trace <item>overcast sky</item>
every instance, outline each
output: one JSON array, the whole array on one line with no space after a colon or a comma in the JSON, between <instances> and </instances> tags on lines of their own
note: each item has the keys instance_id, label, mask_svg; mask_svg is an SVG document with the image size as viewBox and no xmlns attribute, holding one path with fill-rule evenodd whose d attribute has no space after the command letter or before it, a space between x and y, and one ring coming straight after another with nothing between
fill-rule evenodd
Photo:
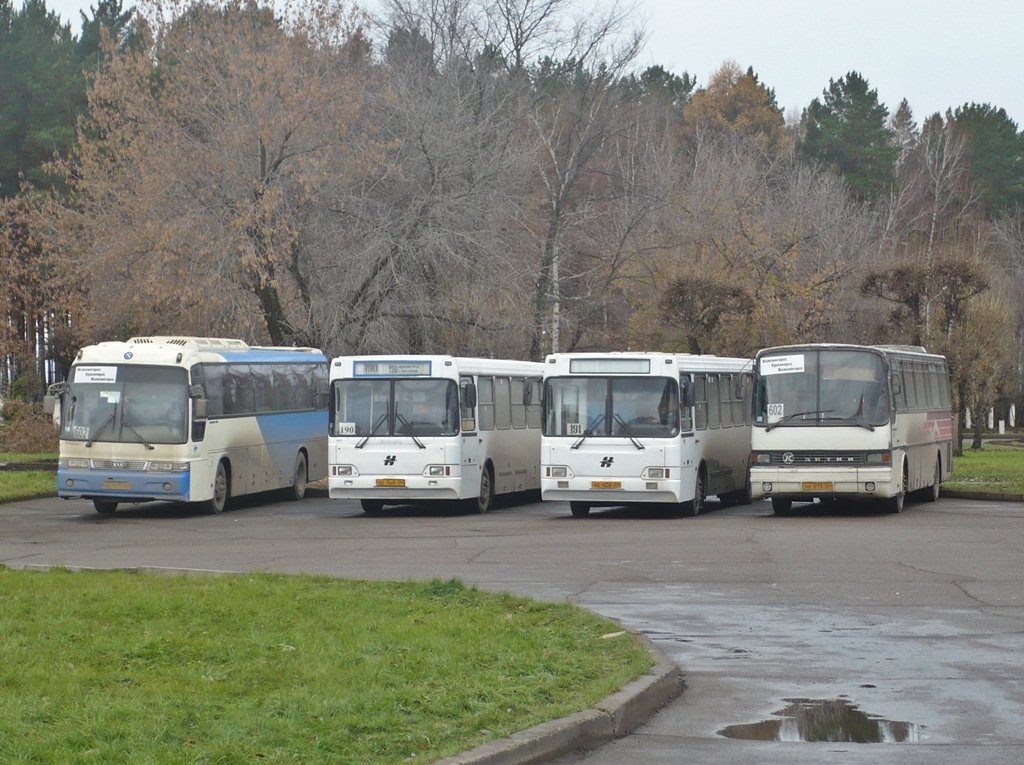
<instances>
[{"instance_id":1,"label":"overcast sky","mask_svg":"<svg viewBox=\"0 0 1024 765\"><path fill-rule=\"evenodd\" d=\"M906 97L919 124L930 114L973 102L1004 108L1020 129L1024 126L1024 3L1017 0L644 0L635 0L638 21L646 25L650 40L638 63L643 67L656 63L675 73L689 72L702 85L727 60L734 60L744 69L752 66L762 83L775 90L779 106L787 113L804 108L827 88L830 81L857 70L877 92L892 114ZM99 0L47 0L47 6L78 28L79 10L96 4Z\"/></svg>"}]
</instances>

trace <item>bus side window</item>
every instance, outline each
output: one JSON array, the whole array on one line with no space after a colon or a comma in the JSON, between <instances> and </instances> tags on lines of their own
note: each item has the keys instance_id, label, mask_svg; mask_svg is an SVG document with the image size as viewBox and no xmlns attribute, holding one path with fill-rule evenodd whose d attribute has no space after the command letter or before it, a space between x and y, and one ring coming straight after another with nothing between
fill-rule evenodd
<instances>
[{"instance_id":1,"label":"bus side window","mask_svg":"<svg viewBox=\"0 0 1024 765\"><path fill-rule=\"evenodd\" d=\"M467 377L460 378L460 409L461 429L464 431L472 431L476 429L476 422L472 398L475 396L475 387L471 378ZM469 391L474 391L471 395Z\"/></svg>"},{"instance_id":2,"label":"bus side window","mask_svg":"<svg viewBox=\"0 0 1024 765\"><path fill-rule=\"evenodd\" d=\"M734 423L733 421L731 401L733 384L731 375L721 375L719 378L719 397L721 413L721 427L732 427Z\"/></svg>"},{"instance_id":3,"label":"bus side window","mask_svg":"<svg viewBox=\"0 0 1024 765\"><path fill-rule=\"evenodd\" d=\"M510 385L511 411L511 424L513 428L520 429L525 428L527 424L527 410L525 402L526 390L525 380L522 378L511 378Z\"/></svg>"},{"instance_id":4,"label":"bus side window","mask_svg":"<svg viewBox=\"0 0 1024 765\"><path fill-rule=\"evenodd\" d=\"M719 379L717 375L707 375L707 382L708 427L715 430L721 426L721 419L719 405Z\"/></svg>"},{"instance_id":5,"label":"bus side window","mask_svg":"<svg viewBox=\"0 0 1024 765\"><path fill-rule=\"evenodd\" d=\"M702 431L708 428L707 384L705 375L700 374L695 376L694 381L694 398L695 420L696 429Z\"/></svg>"},{"instance_id":6,"label":"bus side window","mask_svg":"<svg viewBox=\"0 0 1024 765\"><path fill-rule=\"evenodd\" d=\"M496 377L494 380L494 396L495 424L496 428L504 430L510 428L512 423L511 408L511 401L510 380L506 377Z\"/></svg>"},{"instance_id":7,"label":"bus side window","mask_svg":"<svg viewBox=\"0 0 1024 765\"><path fill-rule=\"evenodd\" d=\"M693 432L693 403L692 399L694 394L692 382L689 375L683 375L680 380L680 401L681 423L681 433Z\"/></svg>"},{"instance_id":8,"label":"bus side window","mask_svg":"<svg viewBox=\"0 0 1024 765\"><path fill-rule=\"evenodd\" d=\"M479 377L477 385L478 413L480 430L493 430L495 426L494 389L493 378L489 377Z\"/></svg>"},{"instance_id":9,"label":"bus side window","mask_svg":"<svg viewBox=\"0 0 1024 765\"><path fill-rule=\"evenodd\" d=\"M526 407L527 415L527 426L532 429L539 429L542 425L542 391L540 379L528 379L526 382L529 390L528 403Z\"/></svg>"}]
</instances>

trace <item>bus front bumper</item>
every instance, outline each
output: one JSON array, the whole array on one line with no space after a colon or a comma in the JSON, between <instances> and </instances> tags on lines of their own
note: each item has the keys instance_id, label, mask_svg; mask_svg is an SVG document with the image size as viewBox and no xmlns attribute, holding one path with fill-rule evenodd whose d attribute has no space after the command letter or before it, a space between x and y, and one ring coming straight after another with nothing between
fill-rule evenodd
<instances>
[{"instance_id":1,"label":"bus front bumper","mask_svg":"<svg viewBox=\"0 0 1024 765\"><path fill-rule=\"evenodd\" d=\"M543 501L578 501L597 506L633 503L679 503L681 492L680 482L672 480L650 480L639 478L618 478L613 481L592 479L584 477L562 478L545 478L541 478L541 496Z\"/></svg>"},{"instance_id":2,"label":"bus front bumper","mask_svg":"<svg viewBox=\"0 0 1024 765\"><path fill-rule=\"evenodd\" d=\"M349 476L339 477L332 476L328 477L328 496L333 499L365 499L376 500L388 503L397 503L414 500L441 501L457 500L465 496L463 489L463 478L454 476L442 477L431 477L420 475L384 477ZM379 482L385 482L382 486Z\"/></svg>"},{"instance_id":3,"label":"bus front bumper","mask_svg":"<svg viewBox=\"0 0 1024 765\"><path fill-rule=\"evenodd\" d=\"M749 473L753 498L780 498L810 501L815 498L876 499L894 497L899 487L893 476L893 471L890 467L854 468L839 473L834 469L829 470L770 468L752 467Z\"/></svg>"},{"instance_id":4,"label":"bus front bumper","mask_svg":"<svg viewBox=\"0 0 1024 765\"><path fill-rule=\"evenodd\" d=\"M57 475L57 494L62 498L104 499L114 501L137 502L156 500L189 501L191 472L168 472L96 470L59 467Z\"/></svg>"}]
</instances>

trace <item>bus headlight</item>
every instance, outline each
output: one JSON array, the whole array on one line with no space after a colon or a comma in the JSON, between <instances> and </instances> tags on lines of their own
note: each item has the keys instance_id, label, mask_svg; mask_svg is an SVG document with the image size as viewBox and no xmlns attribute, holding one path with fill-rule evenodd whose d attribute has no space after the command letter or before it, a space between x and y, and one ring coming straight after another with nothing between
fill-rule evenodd
<instances>
[{"instance_id":1,"label":"bus headlight","mask_svg":"<svg viewBox=\"0 0 1024 765\"><path fill-rule=\"evenodd\" d=\"M660 468L652 467L647 469L646 478L653 479L666 479L670 477L670 469L666 468Z\"/></svg>"},{"instance_id":2,"label":"bus headlight","mask_svg":"<svg viewBox=\"0 0 1024 765\"><path fill-rule=\"evenodd\" d=\"M444 476L449 474L448 468L443 465L429 465L427 468L427 476Z\"/></svg>"},{"instance_id":3,"label":"bus headlight","mask_svg":"<svg viewBox=\"0 0 1024 765\"><path fill-rule=\"evenodd\" d=\"M564 478L568 477L568 468L565 466L552 466L547 468L548 477L559 478Z\"/></svg>"},{"instance_id":4,"label":"bus headlight","mask_svg":"<svg viewBox=\"0 0 1024 765\"><path fill-rule=\"evenodd\" d=\"M352 476L356 474L353 465L335 465L331 467L332 474L335 476Z\"/></svg>"},{"instance_id":5,"label":"bus headlight","mask_svg":"<svg viewBox=\"0 0 1024 765\"><path fill-rule=\"evenodd\" d=\"M190 463L186 462L150 462L146 470L152 472L190 472Z\"/></svg>"},{"instance_id":6,"label":"bus headlight","mask_svg":"<svg viewBox=\"0 0 1024 765\"><path fill-rule=\"evenodd\" d=\"M69 468L82 468L87 469L91 467L90 459L86 458L60 458L58 462L59 466Z\"/></svg>"},{"instance_id":7,"label":"bus headlight","mask_svg":"<svg viewBox=\"0 0 1024 765\"><path fill-rule=\"evenodd\" d=\"M875 452L866 454L866 462L869 464L882 464L887 465L891 464L891 452Z\"/></svg>"},{"instance_id":8,"label":"bus headlight","mask_svg":"<svg viewBox=\"0 0 1024 765\"><path fill-rule=\"evenodd\" d=\"M752 464L757 464L766 465L771 463L771 457L769 453L755 453L757 452L751 454L751 460Z\"/></svg>"}]
</instances>

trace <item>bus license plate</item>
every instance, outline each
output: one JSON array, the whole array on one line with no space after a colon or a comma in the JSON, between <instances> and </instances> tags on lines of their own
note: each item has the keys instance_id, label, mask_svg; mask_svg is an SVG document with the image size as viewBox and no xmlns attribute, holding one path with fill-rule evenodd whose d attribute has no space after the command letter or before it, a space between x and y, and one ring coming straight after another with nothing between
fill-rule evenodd
<instances>
[{"instance_id":1,"label":"bus license plate","mask_svg":"<svg viewBox=\"0 0 1024 765\"><path fill-rule=\"evenodd\" d=\"M596 489L621 489L621 481L592 481L591 488Z\"/></svg>"},{"instance_id":2,"label":"bus license plate","mask_svg":"<svg viewBox=\"0 0 1024 765\"><path fill-rule=\"evenodd\" d=\"M802 482L802 489L805 491L833 491L833 482Z\"/></svg>"},{"instance_id":3,"label":"bus license plate","mask_svg":"<svg viewBox=\"0 0 1024 765\"><path fill-rule=\"evenodd\" d=\"M381 487L405 487L405 479L387 478L376 479L376 486Z\"/></svg>"},{"instance_id":4,"label":"bus license plate","mask_svg":"<svg viewBox=\"0 0 1024 765\"><path fill-rule=\"evenodd\" d=\"M122 491L131 490L132 486L130 482L125 481L105 480L102 483L102 489L107 490L118 490Z\"/></svg>"}]
</instances>

